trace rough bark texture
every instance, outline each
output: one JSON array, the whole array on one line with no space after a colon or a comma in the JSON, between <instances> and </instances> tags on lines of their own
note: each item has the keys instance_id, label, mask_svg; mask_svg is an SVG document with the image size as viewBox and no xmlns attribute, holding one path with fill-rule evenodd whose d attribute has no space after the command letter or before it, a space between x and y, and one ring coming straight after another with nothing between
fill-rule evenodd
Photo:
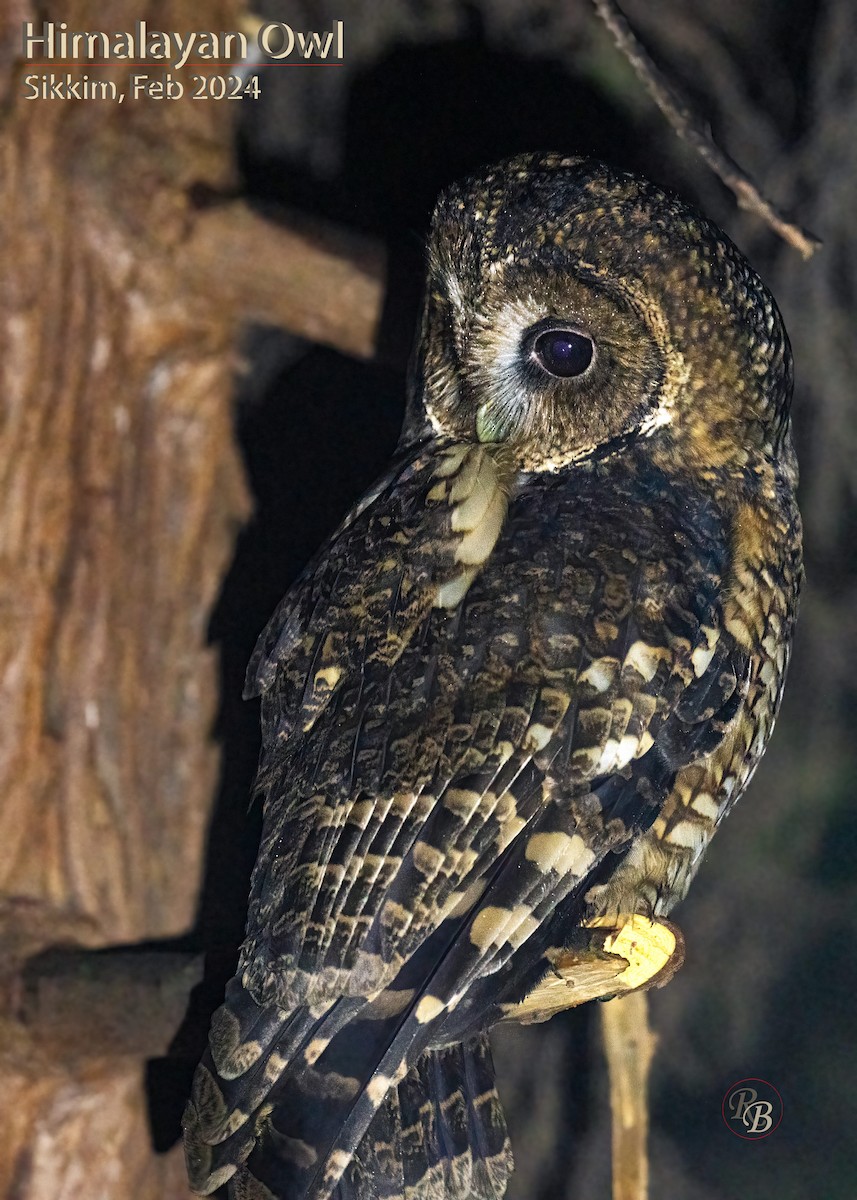
<instances>
[{"instance_id":1,"label":"rough bark texture","mask_svg":"<svg viewBox=\"0 0 857 1200\"><path fill-rule=\"evenodd\" d=\"M184 1200L190 1197L185 1175L183 1158L177 1147L166 1156L156 1157L152 1150L144 1085L144 1063L138 1058L116 1059L84 1054L68 1064L59 1065L35 1044L22 1041L16 1032L14 1052L3 1053L3 1152L0 1156L0 1195L18 1200Z\"/></svg>"},{"instance_id":2,"label":"rough bark texture","mask_svg":"<svg viewBox=\"0 0 857 1200\"><path fill-rule=\"evenodd\" d=\"M98 945L177 935L193 925L218 754L210 734L218 696L214 652L205 644L209 613L248 502L233 442L230 407L235 323L233 309L190 285L175 255L196 219L187 189L199 180L218 187L230 181L232 131L214 105L23 102L17 94L19 21L34 14L19 9L6 15L0 209L4 260L0 341L2 372L0 580L0 962L8 980L23 955L57 940ZM105 1054L100 1027L60 1044L6 1017L2 1040L0 1195L29 1200L80 1197L154 1199L187 1195L180 1162L153 1157L140 1058ZM124 29L145 11L127 4L93 5L81 1L38 12L78 28ZM193 29L192 4L159 5L158 25ZM234 5L209 5L214 25L234 21Z\"/></svg>"},{"instance_id":3,"label":"rough bark texture","mask_svg":"<svg viewBox=\"0 0 857 1200\"><path fill-rule=\"evenodd\" d=\"M212 653L205 645L208 615L247 504L231 434L230 400L234 325L231 309L189 288L173 259L194 220L187 189L198 180L222 186L231 171L230 132L212 106L21 101L16 95L3 117L2 214L5 264L2 320L3 420L0 466L3 483L0 672L3 684L0 730L0 884L11 938L40 942L48 930L95 944L160 937L185 931L194 919L208 806L218 766L209 733L218 696ZM131 8L78 3L56 12L74 28L123 28ZM188 27L178 2L163 17L171 28ZM228 23L231 6L221 5L214 19Z\"/></svg>"}]
</instances>

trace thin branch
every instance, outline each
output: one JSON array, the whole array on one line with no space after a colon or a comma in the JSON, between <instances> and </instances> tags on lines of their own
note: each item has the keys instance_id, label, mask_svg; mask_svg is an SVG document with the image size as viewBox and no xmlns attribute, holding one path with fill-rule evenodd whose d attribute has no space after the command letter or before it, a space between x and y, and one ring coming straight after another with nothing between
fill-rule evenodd
<instances>
[{"instance_id":1,"label":"thin branch","mask_svg":"<svg viewBox=\"0 0 857 1200\"><path fill-rule=\"evenodd\" d=\"M602 1008L602 1027L609 1070L612 1125L613 1200L647 1200L649 1168L648 1155L648 1086L650 1067L657 1040L650 1027L648 1017L648 999L645 993L639 991L607 1003Z\"/></svg>"},{"instance_id":2,"label":"thin branch","mask_svg":"<svg viewBox=\"0 0 857 1200\"><path fill-rule=\"evenodd\" d=\"M800 252L804 258L809 258L822 243L814 234L792 222L770 201L763 196L756 185L743 169L715 143L709 127L694 111L690 103L656 66L614 0L593 0L595 10L628 61L676 132L693 147L710 168L734 194L740 207L760 217L785 241Z\"/></svg>"}]
</instances>

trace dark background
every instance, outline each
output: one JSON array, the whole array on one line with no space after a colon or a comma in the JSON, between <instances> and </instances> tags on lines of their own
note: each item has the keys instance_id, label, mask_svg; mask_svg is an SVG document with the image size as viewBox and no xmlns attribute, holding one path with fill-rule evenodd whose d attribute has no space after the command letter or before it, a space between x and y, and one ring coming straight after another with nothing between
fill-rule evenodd
<instances>
[{"instance_id":1,"label":"dark background","mask_svg":"<svg viewBox=\"0 0 857 1200\"><path fill-rule=\"evenodd\" d=\"M296 209L381 238L389 252L388 294L377 362L363 364L268 329L249 330L245 350L252 371L241 384L235 420L256 505L210 624L222 656L223 699L218 729L225 753L197 938L209 952L209 990L216 995L241 936L247 885L259 831L259 814L246 808L258 747L258 708L240 700L244 668L259 630L302 565L385 463L395 443L403 409L404 375L422 282L422 246L434 197L447 182L498 157L533 148L591 154L645 174L701 207L727 230L775 291L794 345L798 380L794 410L806 528L807 581L798 639L783 711L771 749L748 794L719 834L689 898L676 914L688 940L687 964L666 990L650 994L659 1040L652 1101L652 1196L697 1200L854 1196L849 1144L857 1113L853 1084L857 1021L853 1015L856 833L853 664L857 661L855 587L854 259L857 14L851 1L781 3L765 0L630 0L624 7L659 64L687 90L723 144L769 193L826 241L809 264L755 219L739 212L731 195L669 128L583 0L504 0L479 4L448 0L283 4L257 4L258 15L316 31L345 20L344 67L263 70L261 100L245 107L237 137L245 191L268 211ZM518 1165L509 1200L595 1200L609 1195L609 1114L597 1011L583 1010L531 1029L501 1031L494 1049ZM754 1144L734 1138L720 1118L721 1099L733 1081L750 1076L769 1079L784 1097L785 1119L772 1137Z\"/></svg>"}]
</instances>

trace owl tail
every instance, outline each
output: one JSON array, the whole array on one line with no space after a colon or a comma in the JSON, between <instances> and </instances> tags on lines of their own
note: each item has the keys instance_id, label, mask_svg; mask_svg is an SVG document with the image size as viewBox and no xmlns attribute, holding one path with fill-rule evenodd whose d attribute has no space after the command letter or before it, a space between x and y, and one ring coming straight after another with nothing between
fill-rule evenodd
<instances>
[{"instance_id":1,"label":"owl tail","mask_svg":"<svg viewBox=\"0 0 857 1200\"><path fill-rule=\"evenodd\" d=\"M497 1093L487 1035L480 1034L463 1043L424 1051L396 1082L378 1070L389 1042L407 1040L408 1016L386 1016L384 1001L339 1000L321 1015L303 1007L292 1014L256 1004L237 980L231 981L225 1004L214 1017L208 1051L199 1067L185 1117L185 1148L192 1189L208 1196L225 1183L229 1200L501 1200L512 1165L507 1132Z\"/></svg>"},{"instance_id":2,"label":"owl tail","mask_svg":"<svg viewBox=\"0 0 857 1200\"><path fill-rule=\"evenodd\" d=\"M438 1200L502 1200L513 1162L504 1118L494 1083L494 1071L487 1035L481 1034L464 1043L425 1052L398 1086L392 1089L373 1119L334 1193L335 1200Z\"/></svg>"}]
</instances>

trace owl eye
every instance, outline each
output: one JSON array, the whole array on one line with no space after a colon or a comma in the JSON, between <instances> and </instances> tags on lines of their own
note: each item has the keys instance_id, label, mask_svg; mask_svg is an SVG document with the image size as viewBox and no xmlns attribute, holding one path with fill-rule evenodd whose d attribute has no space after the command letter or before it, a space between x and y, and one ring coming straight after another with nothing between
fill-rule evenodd
<instances>
[{"instance_id":1,"label":"owl eye","mask_svg":"<svg viewBox=\"0 0 857 1200\"><path fill-rule=\"evenodd\" d=\"M594 357L594 342L587 336L574 330L558 329L550 329L536 337L532 345L532 357L544 371L553 376L561 378L568 378L582 375L589 367Z\"/></svg>"}]
</instances>

